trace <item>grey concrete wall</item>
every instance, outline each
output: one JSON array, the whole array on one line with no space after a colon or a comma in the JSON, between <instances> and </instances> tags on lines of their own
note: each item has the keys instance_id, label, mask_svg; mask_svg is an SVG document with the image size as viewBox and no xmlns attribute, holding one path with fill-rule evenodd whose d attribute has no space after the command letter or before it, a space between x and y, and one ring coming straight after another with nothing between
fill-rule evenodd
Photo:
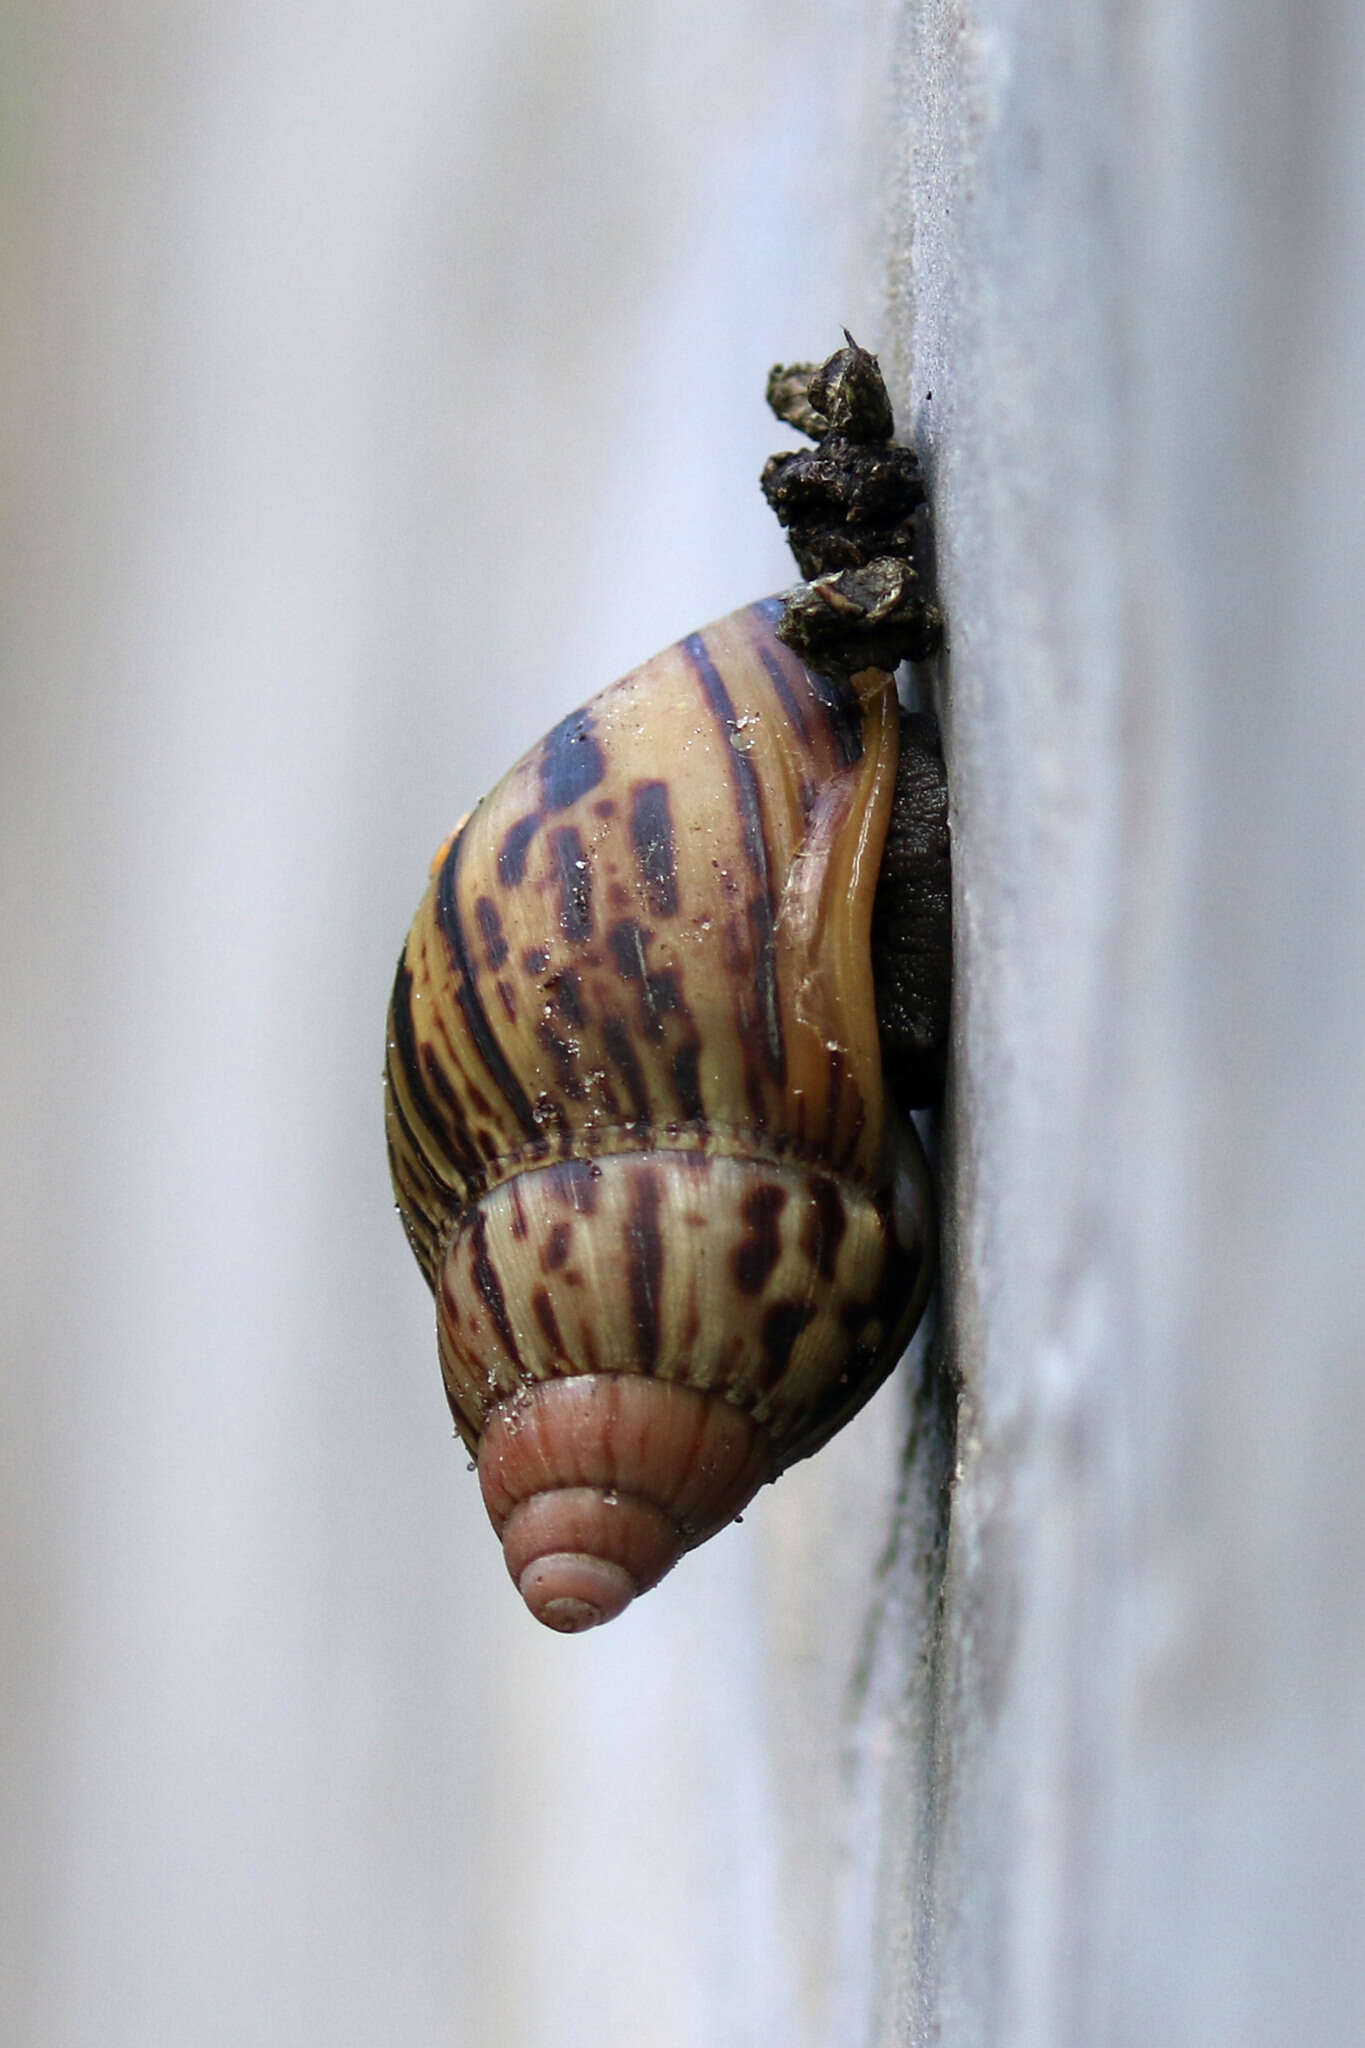
<instances>
[{"instance_id":1,"label":"grey concrete wall","mask_svg":"<svg viewBox=\"0 0 1365 2048\"><path fill-rule=\"evenodd\" d=\"M903 376L935 473L943 583L954 634L945 715L956 817L958 967L955 1072L945 1131L949 1356L962 1384L939 1629L909 1684L904 1778L917 1802L888 1826L901 1854L884 1934L886 1991L869 2038L973 2044L1353 2042L1365 2032L1362 1700L1365 1125L1361 451L1365 441L1364 24L1351 7L1144 7L906 8L900 52L907 113L896 308Z\"/></svg>"},{"instance_id":2,"label":"grey concrete wall","mask_svg":"<svg viewBox=\"0 0 1365 2048\"><path fill-rule=\"evenodd\" d=\"M0 2035L36 2048L232 2042L689 2048L1353 2043L1361 2038L1361 1383L1362 875L1357 464L1362 431L1361 28L1347 7L783 4L496 9L479 1L96 7L17 7L6 24L7 634L3 810L5 1790ZM928 1343L854 1427L599 1639L551 1640L520 1614L443 1415L427 1303L391 1213L377 1119L386 984L431 851L472 798L556 715L651 650L790 574L751 479L776 436L758 402L768 362L832 345L840 320L880 347L933 476L951 647L939 679L955 807L959 1003L942 1153L947 1284Z\"/></svg>"}]
</instances>

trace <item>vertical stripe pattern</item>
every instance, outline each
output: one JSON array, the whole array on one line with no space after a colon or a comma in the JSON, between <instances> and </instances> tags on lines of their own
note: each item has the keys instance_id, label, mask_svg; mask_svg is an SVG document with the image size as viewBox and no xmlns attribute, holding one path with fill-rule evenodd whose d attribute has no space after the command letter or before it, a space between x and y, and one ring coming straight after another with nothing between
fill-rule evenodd
<instances>
[{"instance_id":1,"label":"vertical stripe pattern","mask_svg":"<svg viewBox=\"0 0 1365 2048\"><path fill-rule=\"evenodd\" d=\"M567 1370L627 1370L681 1377L681 1354L703 1359L699 1370L797 1442L809 1436L815 1352L841 1330L833 1371L885 1349L927 1254L927 1240L908 1264L890 1223L885 1116L869 945L872 902L895 770L898 718L891 678L873 670L842 686L811 674L772 632L778 608L768 600L687 637L561 721L473 812L449 848L417 913L395 981L385 1074L393 1181L411 1244L439 1300L443 1365L458 1423L473 1443L488 1405L519 1380ZM742 1206L719 1226L703 1178L723 1161L754 1168L758 1181L725 1188ZM607 1233L589 1281L580 1248L593 1226ZM752 1342L736 1349L731 1310L745 1312ZM795 1373L808 1416L798 1424L786 1392ZM702 1279L686 1279L686 1240L707 1267ZM609 1290L593 1317L582 1312L592 1285ZM601 1367L625 1343L630 1363Z\"/></svg>"}]
</instances>

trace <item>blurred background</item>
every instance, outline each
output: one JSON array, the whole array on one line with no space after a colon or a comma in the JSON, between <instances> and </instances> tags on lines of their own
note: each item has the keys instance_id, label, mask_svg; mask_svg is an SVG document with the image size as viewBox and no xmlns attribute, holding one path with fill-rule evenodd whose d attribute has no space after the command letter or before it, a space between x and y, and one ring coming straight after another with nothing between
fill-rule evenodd
<instances>
[{"instance_id":1,"label":"blurred background","mask_svg":"<svg viewBox=\"0 0 1365 2048\"><path fill-rule=\"evenodd\" d=\"M356 4L19 5L2 25L6 515L3 845L5 1820L0 2037L20 2044L731 2043L792 2039L829 1998L835 1941L827 1838L849 1643L826 1668L798 1585L830 1496L818 1473L785 1537L776 1496L600 1639L552 1640L516 1601L444 1408L427 1295L391 1209L379 1087L388 985L432 853L457 818L553 719L663 644L794 575L755 476L785 434L762 404L769 363L832 350L842 321L879 338L886 62L876 8L752 0L713 9L397 0ZM893 1485L895 1421L864 1424L861 1487ZM777 1763L787 1744L803 1791L794 1803ZM776 1672L808 1673L795 1701Z\"/></svg>"}]
</instances>

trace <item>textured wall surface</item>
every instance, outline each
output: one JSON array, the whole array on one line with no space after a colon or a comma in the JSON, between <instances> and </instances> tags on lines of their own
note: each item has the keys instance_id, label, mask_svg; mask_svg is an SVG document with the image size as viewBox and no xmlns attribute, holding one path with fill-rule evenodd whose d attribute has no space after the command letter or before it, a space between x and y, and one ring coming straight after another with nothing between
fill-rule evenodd
<instances>
[{"instance_id":1,"label":"textured wall surface","mask_svg":"<svg viewBox=\"0 0 1365 2048\"><path fill-rule=\"evenodd\" d=\"M1365 2037L1362 1456L1365 911L1359 483L1365 423L1365 29L1345 1L998 6L840 0L502 9L473 0L101 7L16 7L4 26L6 657L2 804L4 1775L0 2035L25 2047L362 2048L890 2048L1345 2048ZM901 421L931 465L952 644L940 681L955 814L959 982L953 1079L943 1126L946 1374L913 1359L855 1426L600 1638L550 1639L519 1610L444 1415L426 1298L390 1210L378 1116L382 1023L393 959L434 849L459 813L549 721L651 650L791 575L752 478L781 435L759 402L768 362L832 346L841 320L885 352Z\"/></svg>"},{"instance_id":2,"label":"textured wall surface","mask_svg":"<svg viewBox=\"0 0 1365 2048\"><path fill-rule=\"evenodd\" d=\"M907 7L903 17L904 159L896 331L918 432L933 455L943 588L954 631L945 717L956 820L957 988L955 1075L944 1135L949 1355L962 1383L939 1622L927 1662L904 1640L886 1650L909 1676L902 1795L880 1809L899 1875L884 1897L883 1984L867 2039L969 2048L1342 2043L1365 2037L1362 1925L1365 1303L1360 1250L1365 1211L1365 739L1360 461L1365 444L1365 26L1353 7L1157 3L1134 7Z\"/></svg>"}]
</instances>

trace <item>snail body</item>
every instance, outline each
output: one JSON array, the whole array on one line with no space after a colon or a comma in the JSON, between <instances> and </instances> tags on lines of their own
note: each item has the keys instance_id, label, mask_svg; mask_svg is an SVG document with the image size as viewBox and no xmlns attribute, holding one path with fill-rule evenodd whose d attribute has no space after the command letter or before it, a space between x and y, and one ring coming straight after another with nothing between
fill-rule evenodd
<instances>
[{"instance_id":1,"label":"snail body","mask_svg":"<svg viewBox=\"0 0 1365 2048\"><path fill-rule=\"evenodd\" d=\"M536 1617L567 1632L608 1619L741 1510L758 1486L817 1448L862 1405L893 1366L924 1305L934 1263L931 1194L920 1143L884 1085L869 939L896 773L900 723L892 674L872 667L837 681L814 671L775 636L783 603L767 599L680 641L561 721L477 807L439 856L398 967L389 1021L386 1096L391 1172L409 1240L435 1296L445 1390L514 1578Z\"/></svg>"}]
</instances>

